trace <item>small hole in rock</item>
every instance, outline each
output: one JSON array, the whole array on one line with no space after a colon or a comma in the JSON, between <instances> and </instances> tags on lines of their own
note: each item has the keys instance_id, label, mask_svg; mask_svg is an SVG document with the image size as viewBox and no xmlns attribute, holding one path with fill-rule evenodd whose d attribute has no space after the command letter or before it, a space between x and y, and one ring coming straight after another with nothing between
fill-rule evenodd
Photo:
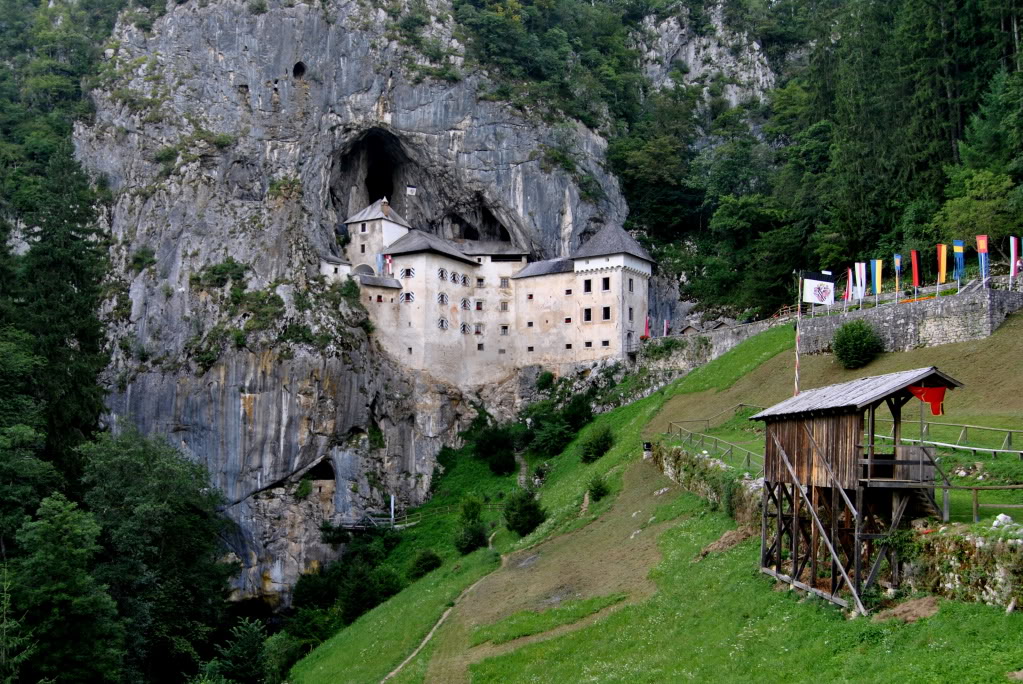
<instances>
[{"instance_id":1,"label":"small hole in rock","mask_svg":"<svg viewBox=\"0 0 1023 684\"><path fill-rule=\"evenodd\" d=\"M297 80L301 80L304 76L306 72L306 65L301 61L297 61L293 68L293 77Z\"/></svg>"}]
</instances>

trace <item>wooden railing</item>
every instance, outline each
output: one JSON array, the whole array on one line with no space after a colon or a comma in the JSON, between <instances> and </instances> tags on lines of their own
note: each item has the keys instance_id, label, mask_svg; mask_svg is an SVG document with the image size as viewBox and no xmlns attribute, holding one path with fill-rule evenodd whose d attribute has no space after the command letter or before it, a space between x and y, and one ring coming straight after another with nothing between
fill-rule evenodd
<instances>
[{"instance_id":1,"label":"wooden railing","mask_svg":"<svg viewBox=\"0 0 1023 684\"><path fill-rule=\"evenodd\" d=\"M454 504L429 509L424 511L418 511L410 514L406 513L392 517L388 515L368 514L358 517L341 518L337 526L347 529L396 528L410 527L430 518L460 512L461 504ZM483 503L482 510L504 511L504 504L494 503Z\"/></svg>"},{"instance_id":2,"label":"wooden railing","mask_svg":"<svg viewBox=\"0 0 1023 684\"><path fill-rule=\"evenodd\" d=\"M924 420L921 424L921 440L938 445L946 446L945 443L940 443L929 441L931 425L935 426L959 428L960 432L954 445L947 445L955 447L963 446L963 442L968 440L970 430L986 431L1004 434L1000 451L1010 451L1023 453L1012 448L1014 434L1023 435L1023 429L1002 428L964 424L950 423ZM893 423L894 431L894 419L878 417L874 420ZM966 449L978 449L986 451L992 450L984 447L974 447L967 444ZM912 425L914 421L904 421L903 425Z\"/></svg>"},{"instance_id":3,"label":"wooden railing","mask_svg":"<svg viewBox=\"0 0 1023 684\"><path fill-rule=\"evenodd\" d=\"M709 430L711 427L710 423L722 415L730 413L734 416L743 408L750 408L762 410L765 407L744 403L740 403L723 410L715 414L708 418L692 419L687 419L672 421L671 425L677 425L695 423L704 423L704 430Z\"/></svg>"},{"instance_id":4,"label":"wooden railing","mask_svg":"<svg viewBox=\"0 0 1023 684\"><path fill-rule=\"evenodd\" d=\"M674 422L670 424L679 437L683 448L688 447L692 449L705 449L709 447L718 451L721 458L735 459L737 453L742 460L744 468L760 467L756 477L762 476L764 469L764 455L748 449L742 446L714 436L690 430Z\"/></svg>"}]
</instances>

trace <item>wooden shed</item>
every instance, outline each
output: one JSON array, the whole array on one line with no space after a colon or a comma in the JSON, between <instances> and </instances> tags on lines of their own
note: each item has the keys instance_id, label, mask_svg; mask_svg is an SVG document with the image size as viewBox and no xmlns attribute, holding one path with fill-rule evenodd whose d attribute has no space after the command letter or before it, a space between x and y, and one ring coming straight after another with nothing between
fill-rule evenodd
<instances>
[{"instance_id":1,"label":"wooden shed","mask_svg":"<svg viewBox=\"0 0 1023 684\"><path fill-rule=\"evenodd\" d=\"M897 584L899 560L885 541L907 518L938 513L933 494L936 475L944 477L937 465L933 448L901 444L902 407L915 396L939 406L945 391L962 385L933 366L860 379L805 391L751 417L765 422L766 438L761 567L764 572L843 605L864 612L858 594L876 580L885 560ZM891 443L875 444L878 408L887 408L892 422ZM822 583L819 570L829 567L827 581ZM847 591L851 601L838 595Z\"/></svg>"}]
</instances>

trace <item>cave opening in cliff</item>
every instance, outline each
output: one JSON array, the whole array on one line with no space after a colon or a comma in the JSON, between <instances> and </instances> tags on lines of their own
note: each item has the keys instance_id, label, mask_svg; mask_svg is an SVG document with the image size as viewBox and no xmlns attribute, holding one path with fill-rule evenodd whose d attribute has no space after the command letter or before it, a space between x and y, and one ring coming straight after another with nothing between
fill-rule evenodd
<instances>
[{"instance_id":1,"label":"cave opening in cliff","mask_svg":"<svg viewBox=\"0 0 1023 684\"><path fill-rule=\"evenodd\" d=\"M326 480L335 481L335 472L332 464L330 458L324 458L312 468L304 474L304 479L315 480Z\"/></svg>"},{"instance_id":2,"label":"cave opening in cliff","mask_svg":"<svg viewBox=\"0 0 1023 684\"><path fill-rule=\"evenodd\" d=\"M299 61L294 64L293 70L293 78L296 80L301 80L304 78L306 71L306 67L303 61Z\"/></svg>"},{"instance_id":3,"label":"cave opening in cliff","mask_svg":"<svg viewBox=\"0 0 1023 684\"><path fill-rule=\"evenodd\" d=\"M330 190L331 200L340 215L347 216L382 198L387 197L393 209L408 219L408 198L405 187L420 184L417 174L420 170L411 162L398 137L384 129L374 128L365 132L353 141L335 157L331 171Z\"/></svg>"}]
</instances>

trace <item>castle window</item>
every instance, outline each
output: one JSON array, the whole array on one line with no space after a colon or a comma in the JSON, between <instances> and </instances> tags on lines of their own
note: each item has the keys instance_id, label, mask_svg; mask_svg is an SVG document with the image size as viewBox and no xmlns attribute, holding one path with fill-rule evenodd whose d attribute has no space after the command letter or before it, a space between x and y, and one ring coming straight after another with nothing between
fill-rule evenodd
<instances>
[{"instance_id":1,"label":"castle window","mask_svg":"<svg viewBox=\"0 0 1023 684\"><path fill-rule=\"evenodd\" d=\"M478 343L477 346L477 351L484 351L484 344L482 343Z\"/></svg>"},{"instance_id":2,"label":"castle window","mask_svg":"<svg viewBox=\"0 0 1023 684\"><path fill-rule=\"evenodd\" d=\"M527 352L532 352L534 351L534 347L530 346L528 347L527 348Z\"/></svg>"},{"instance_id":3,"label":"castle window","mask_svg":"<svg viewBox=\"0 0 1023 684\"><path fill-rule=\"evenodd\" d=\"M461 277L461 283L462 285L467 287L469 284L469 280L467 276L463 274Z\"/></svg>"},{"instance_id":4,"label":"castle window","mask_svg":"<svg viewBox=\"0 0 1023 684\"><path fill-rule=\"evenodd\" d=\"M583 317L584 322L592 322L592 308L585 308L583 311L584 319Z\"/></svg>"},{"instance_id":5,"label":"castle window","mask_svg":"<svg viewBox=\"0 0 1023 684\"><path fill-rule=\"evenodd\" d=\"M572 348L572 344L570 343L566 343L565 345L565 349L567 350L571 350Z\"/></svg>"},{"instance_id":6,"label":"castle window","mask_svg":"<svg viewBox=\"0 0 1023 684\"><path fill-rule=\"evenodd\" d=\"M633 321L633 307L628 307L628 319L630 322Z\"/></svg>"},{"instance_id":7,"label":"castle window","mask_svg":"<svg viewBox=\"0 0 1023 684\"><path fill-rule=\"evenodd\" d=\"M483 309L483 301L478 299L475 303L475 310L480 311L484 310Z\"/></svg>"},{"instance_id":8,"label":"castle window","mask_svg":"<svg viewBox=\"0 0 1023 684\"><path fill-rule=\"evenodd\" d=\"M460 326L460 330L461 334L465 334L466 335L470 334L471 330L470 326L466 323L462 323Z\"/></svg>"},{"instance_id":9,"label":"castle window","mask_svg":"<svg viewBox=\"0 0 1023 684\"><path fill-rule=\"evenodd\" d=\"M460 282L459 276L456 272L452 271L450 275L450 280L451 282L456 284Z\"/></svg>"},{"instance_id":10,"label":"castle window","mask_svg":"<svg viewBox=\"0 0 1023 684\"><path fill-rule=\"evenodd\" d=\"M611 319L611 307L606 306L602 308L602 320L606 321Z\"/></svg>"},{"instance_id":11,"label":"castle window","mask_svg":"<svg viewBox=\"0 0 1023 684\"><path fill-rule=\"evenodd\" d=\"M532 293L528 293L527 296L527 300L533 300L534 296Z\"/></svg>"},{"instance_id":12,"label":"castle window","mask_svg":"<svg viewBox=\"0 0 1023 684\"><path fill-rule=\"evenodd\" d=\"M360 247L360 253L365 254L366 252L366 246L365 244L361 244Z\"/></svg>"},{"instance_id":13,"label":"castle window","mask_svg":"<svg viewBox=\"0 0 1023 684\"><path fill-rule=\"evenodd\" d=\"M463 298L460 303L460 306L462 310L469 310L471 309L471 305L469 299L465 298Z\"/></svg>"},{"instance_id":14,"label":"castle window","mask_svg":"<svg viewBox=\"0 0 1023 684\"><path fill-rule=\"evenodd\" d=\"M592 292L592 281L589 279L585 279L583 285L584 283L584 293L588 293Z\"/></svg>"},{"instance_id":15,"label":"castle window","mask_svg":"<svg viewBox=\"0 0 1023 684\"><path fill-rule=\"evenodd\" d=\"M527 327L530 328L532 328L534 324L533 325L533 321L528 321L527 323Z\"/></svg>"},{"instance_id":16,"label":"castle window","mask_svg":"<svg viewBox=\"0 0 1023 684\"><path fill-rule=\"evenodd\" d=\"M608 340L602 340L601 342L601 346L604 347L609 347L610 345L610 341Z\"/></svg>"},{"instance_id":17,"label":"castle window","mask_svg":"<svg viewBox=\"0 0 1023 684\"><path fill-rule=\"evenodd\" d=\"M408 354L410 354L410 356L413 352L413 350L410 346L408 349L407 347Z\"/></svg>"},{"instance_id":18,"label":"castle window","mask_svg":"<svg viewBox=\"0 0 1023 684\"><path fill-rule=\"evenodd\" d=\"M383 301L383 296L378 294L376 297L376 301L379 303L382 303Z\"/></svg>"},{"instance_id":19,"label":"castle window","mask_svg":"<svg viewBox=\"0 0 1023 684\"><path fill-rule=\"evenodd\" d=\"M602 291L609 291L610 289L610 277L603 277L602 280Z\"/></svg>"},{"instance_id":20,"label":"castle window","mask_svg":"<svg viewBox=\"0 0 1023 684\"><path fill-rule=\"evenodd\" d=\"M448 321L444 318L440 318L438 321L438 328L442 330L447 330L449 326Z\"/></svg>"},{"instance_id":21,"label":"castle window","mask_svg":"<svg viewBox=\"0 0 1023 684\"><path fill-rule=\"evenodd\" d=\"M478 263L483 263L483 259L482 257L478 257L477 260Z\"/></svg>"},{"instance_id":22,"label":"castle window","mask_svg":"<svg viewBox=\"0 0 1023 684\"><path fill-rule=\"evenodd\" d=\"M500 279L500 287L503 288L509 288L510 286L510 282L509 278L505 277L501 278Z\"/></svg>"},{"instance_id":23,"label":"castle window","mask_svg":"<svg viewBox=\"0 0 1023 684\"><path fill-rule=\"evenodd\" d=\"M509 311L509 303L506 301L501 301L500 304L500 311L506 312Z\"/></svg>"},{"instance_id":24,"label":"castle window","mask_svg":"<svg viewBox=\"0 0 1023 684\"><path fill-rule=\"evenodd\" d=\"M592 341L586 341L584 344L585 348L592 348Z\"/></svg>"},{"instance_id":25,"label":"castle window","mask_svg":"<svg viewBox=\"0 0 1023 684\"><path fill-rule=\"evenodd\" d=\"M366 233L367 231L367 224L365 223L361 223L360 229L360 233Z\"/></svg>"},{"instance_id":26,"label":"castle window","mask_svg":"<svg viewBox=\"0 0 1023 684\"><path fill-rule=\"evenodd\" d=\"M633 293L634 289L634 283L633 278L629 278L628 281L628 291Z\"/></svg>"},{"instance_id":27,"label":"castle window","mask_svg":"<svg viewBox=\"0 0 1023 684\"><path fill-rule=\"evenodd\" d=\"M333 272L334 274L338 274L339 272L339 267L335 266L334 268L333 266Z\"/></svg>"},{"instance_id":28,"label":"castle window","mask_svg":"<svg viewBox=\"0 0 1023 684\"><path fill-rule=\"evenodd\" d=\"M408 304L414 302L414 298L415 296L413 292L403 292L399 294L399 302Z\"/></svg>"},{"instance_id":29,"label":"castle window","mask_svg":"<svg viewBox=\"0 0 1023 684\"><path fill-rule=\"evenodd\" d=\"M504 349L499 349L498 352L499 356L500 355L506 354L506 350Z\"/></svg>"},{"instance_id":30,"label":"castle window","mask_svg":"<svg viewBox=\"0 0 1023 684\"><path fill-rule=\"evenodd\" d=\"M476 281L476 287L483 287L484 285L484 279L482 278L477 278Z\"/></svg>"},{"instance_id":31,"label":"castle window","mask_svg":"<svg viewBox=\"0 0 1023 684\"><path fill-rule=\"evenodd\" d=\"M572 289L566 289L565 291L565 295L572 295Z\"/></svg>"},{"instance_id":32,"label":"castle window","mask_svg":"<svg viewBox=\"0 0 1023 684\"><path fill-rule=\"evenodd\" d=\"M503 336L507 336L509 333L509 326L507 325L501 325L500 328L500 334Z\"/></svg>"},{"instance_id":33,"label":"castle window","mask_svg":"<svg viewBox=\"0 0 1023 684\"><path fill-rule=\"evenodd\" d=\"M447 273L446 269L442 268L438 268L438 278L443 281L447 280Z\"/></svg>"},{"instance_id":34,"label":"castle window","mask_svg":"<svg viewBox=\"0 0 1023 684\"><path fill-rule=\"evenodd\" d=\"M449 298L447 294L442 292L437 295L437 302L442 305L445 305L449 303Z\"/></svg>"},{"instance_id":35,"label":"castle window","mask_svg":"<svg viewBox=\"0 0 1023 684\"><path fill-rule=\"evenodd\" d=\"M570 317L565 317L564 321L567 325L568 324L572 322L572 318Z\"/></svg>"},{"instance_id":36,"label":"castle window","mask_svg":"<svg viewBox=\"0 0 1023 684\"><path fill-rule=\"evenodd\" d=\"M474 334L478 335L482 335L484 331L484 328L482 323L476 323L475 325Z\"/></svg>"},{"instance_id":37,"label":"castle window","mask_svg":"<svg viewBox=\"0 0 1023 684\"><path fill-rule=\"evenodd\" d=\"M415 277L415 272L414 268L408 267L410 268L404 268L400 269L400 278L405 279L409 279Z\"/></svg>"}]
</instances>

